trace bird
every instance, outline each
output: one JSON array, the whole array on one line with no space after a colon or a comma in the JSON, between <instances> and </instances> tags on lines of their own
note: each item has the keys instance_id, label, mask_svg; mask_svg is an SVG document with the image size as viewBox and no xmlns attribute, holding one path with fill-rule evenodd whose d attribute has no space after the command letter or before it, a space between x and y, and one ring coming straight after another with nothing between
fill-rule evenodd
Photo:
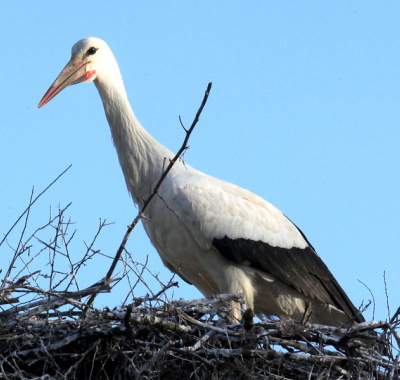
<instances>
[{"instance_id":1,"label":"bird","mask_svg":"<svg viewBox=\"0 0 400 380\"><path fill-rule=\"evenodd\" d=\"M257 195L240 187L200 172L182 160L177 160L155 196L146 209L142 223L150 240L167 268L198 289L205 296L232 293L243 293L244 305L234 301L230 303L233 318L240 320L243 310L249 308L254 310L256 314L303 321L334 326L341 326L365 321L360 311L356 308L302 231L277 208ZM136 118L129 101L118 64L109 46L101 39L91 37L80 40L73 45L70 60L42 98L38 106L42 107L69 85L85 82L94 82L100 96L127 187L136 205L141 208L151 193L163 172L166 163L174 157L173 153L148 133Z\"/></svg>"}]
</instances>

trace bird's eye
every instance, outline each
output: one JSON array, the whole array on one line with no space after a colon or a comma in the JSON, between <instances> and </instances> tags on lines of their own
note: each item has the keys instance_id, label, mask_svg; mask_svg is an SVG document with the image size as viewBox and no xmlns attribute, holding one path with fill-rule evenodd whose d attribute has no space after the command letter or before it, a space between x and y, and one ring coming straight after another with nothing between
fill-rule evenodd
<instances>
[{"instance_id":1,"label":"bird's eye","mask_svg":"<svg viewBox=\"0 0 400 380\"><path fill-rule=\"evenodd\" d=\"M90 55L94 55L98 49L94 47L92 47L88 49L87 54Z\"/></svg>"}]
</instances>

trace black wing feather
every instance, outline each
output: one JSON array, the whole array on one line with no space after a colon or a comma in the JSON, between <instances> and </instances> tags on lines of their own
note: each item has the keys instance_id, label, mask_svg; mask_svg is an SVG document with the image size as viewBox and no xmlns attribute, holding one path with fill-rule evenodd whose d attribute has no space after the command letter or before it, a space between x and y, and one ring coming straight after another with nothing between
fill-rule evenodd
<instances>
[{"instance_id":1,"label":"black wing feather","mask_svg":"<svg viewBox=\"0 0 400 380\"><path fill-rule=\"evenodd\" d=\"M274 276L286 284L308 296L325 303L333 305L344 312L351 318L355 317L357 322L364 322L363 317L355 307L320 257L315 252L311 245L303 249L294 247L289 249L274 247L264 242L240 238L236 239L232 239L225 236L223 239L213 239L213 245L226 259L234 261L238 263L249 262L252 267L261 270Z\"/></svg>"}]
</instances>

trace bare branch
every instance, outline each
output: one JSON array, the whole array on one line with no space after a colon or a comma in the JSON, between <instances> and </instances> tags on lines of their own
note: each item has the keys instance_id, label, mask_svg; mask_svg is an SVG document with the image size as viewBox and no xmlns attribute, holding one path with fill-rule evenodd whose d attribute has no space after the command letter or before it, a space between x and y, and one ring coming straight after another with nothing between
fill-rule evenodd
<instances>
[{"instance_id":1,"label":"bare branch","mask_svg":"<svg viewBox=\"0 0 400 380\"><path fill-rule=\"evenodd\" d=\"M192 123L191 127L187 130L185 138L181 147L178 151L173 159L169 163L167 167L163 172L160 178L149 197L145 200L142 208L136 217L128 228L126 233L111 265L105 277L106 279L111 277L119 260L124 250L131 233L143 216L145 211L152 200L157 193L161 185L165 179L175 163L181 156L188 147L188 143L190 136L199 120L200 116L207 101L212 87L212 83L209 83L207 87L206 91L201 104ZM96 294L93 294L89 299L87 303L89 306L93 304Z\"/></svg>"},{"instance_id":2,"label":"bare branch","mask_svg":"<svg viewBox=\"0 0 400 380\"><path fill-rule=\"evenodd\" d=\"M53 180L44 190L37 195L33 201L30 201L28 206L25 210L18 218L16 221L8 231L0 242L0 247L4 242L8 236L18 223L25 214L29 212L30 209L35 203L52 185L57 182L59 178L65 174L72 166L73 165L69 165L66 169ZM32 200L32 197L33 193L32 193L31 198Z\"/></svg>"}]
</instances>

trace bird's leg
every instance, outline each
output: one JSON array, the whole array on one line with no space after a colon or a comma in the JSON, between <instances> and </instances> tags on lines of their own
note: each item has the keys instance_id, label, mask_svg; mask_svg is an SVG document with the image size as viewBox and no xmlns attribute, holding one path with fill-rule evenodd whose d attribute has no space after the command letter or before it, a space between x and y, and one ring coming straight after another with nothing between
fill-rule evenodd
<instances>
[{"instance_id":1,"label":"bird's leg","mask_svg":"<svg viewBox=\"0 0 400 380\"><path fill-rule=\"evenodd\" d=\"M243 314L242 323L244 327L245 330L247 331L251 330L254 326L254 318L255 314L253 309L251 308L247 308Z\"/></svg>"}]
</instances>

